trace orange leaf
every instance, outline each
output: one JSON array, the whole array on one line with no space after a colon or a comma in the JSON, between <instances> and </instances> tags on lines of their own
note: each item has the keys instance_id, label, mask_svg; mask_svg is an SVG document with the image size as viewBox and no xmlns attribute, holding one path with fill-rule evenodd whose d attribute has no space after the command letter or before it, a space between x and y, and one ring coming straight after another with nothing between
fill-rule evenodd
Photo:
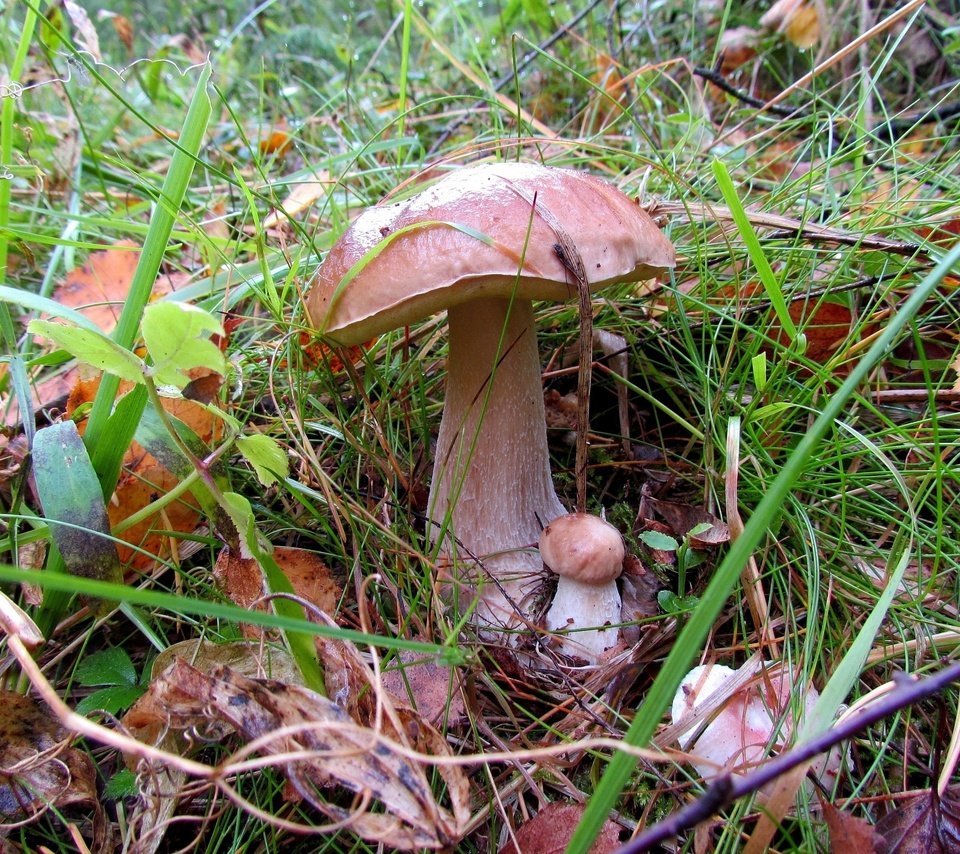
<instances>
[{"instance_id":1,"label":"orange leaf","mask_svg":"<svg viewBox=\"0 0 960 854\"><path fill-rule=\"evenodd\" d=\"M544 807L537 815L522 824L515 833L516 843L512 838L500 850L498 854L562 854L566 849L576 827L583 815L585 808L583 804L554 802ZM607 820L590 848L590 854L607 854L620 848L619 829L612 821Z\"/></svg>"},{"instance_id":2,"label":"orange leaf","mask_svg":"<svg viewBox=\"0 0 960 854\"><path fill-rule=\"evenodd\" d=\"M128 294L133 275L139 261L140 253L138 247L131 242L121 241L112 248L91 253L85 265L68 273L55 290L53 297L60 304L76 309L93 321L106 333L111 332L115 327ZM154 284L153 298L175 291L185 278L182 274L170 275L161 275Z\"/></svg>"},{"instance_id":3,"label":"orange leaf","mask_svg":"<svg viewBox=\"0 0 960 854\"><path fill-rule=\"evenodd\" d=\"M292 547L275 547L273 557L290 581L296 594L331 615L335 612L343 592L343 585L316 553ZM215 580L230 600L244 608L250 608L265 594L262 571L255 559L238 557L226 548L219 553L213 571ZM254 636L259 635L259 630L251 630L247 635ZM265 611L265 606L261 604L257 608Z\"/></svg>"},{"instance_id":4,"label":"orange leaf","mask_svg":"<svg viewBox=\"0 0 960 854\"><path fill-rule=\"evenodd\" d=\"M168 532L190 533L202 523L202 513L189 493L167 505L164 509L123 532L122 538L129 546L118 545L121 564L142 571L153 565L157 558L165 558L173 552L176 545ZM132 443L123 460L123 469L112 499L107 504L107 512L112 527L119 524L178 485L179 479L136 443ZM164 408L172 415L187 425L206 444L214 442L222 433L221 422L202 405L187 399L164 399ZM94 399L100 382L98 378L77 383L68 400L66 410L68 418L82 405ZM123 395L130 389L130 383L122 383L118 394ZM82 434L86 422L81 421L78 426Z\"/></svg>"}]
</instances>

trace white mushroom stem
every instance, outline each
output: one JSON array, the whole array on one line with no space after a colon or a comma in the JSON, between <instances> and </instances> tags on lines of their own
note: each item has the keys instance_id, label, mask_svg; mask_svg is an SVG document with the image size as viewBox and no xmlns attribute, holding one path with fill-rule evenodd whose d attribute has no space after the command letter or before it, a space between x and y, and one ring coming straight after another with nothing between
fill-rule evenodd
<instances>
[{"instance_id":1,"label":"white mushroom stem","mask_svg":"<svg viewBox=\"0 0 960 854\"><path fill-rule=\"evenodd\" d=\"M568 577L559 576L556 594L546 617L546 629L556 632L583 627L597 627L585 630L575 630L561 637L560 645L564 652L595 664L605 650L614 647L618 641L622 602L615 580L599 584L581 582Z\"/></svg>"},{"instance_id":2,"label":"white mushroom stem","mask_svg":"<svg viewBox=\"0 0 960 854\"><path fill-rule=\"evenodd\" d=\"M448 309L449 349L445 406L439 433L429 503L433 537L444 535L444 551L454 563L452 577L461 584L458 593L463 608L482 590L477 615L481 623L508 626L518 624L516 608L537 585L543 562L535 548L543 526L566 512L555 493L550 467L540 367L532 304L527 300L482 298Z\"/></svg>"}]
</instances>

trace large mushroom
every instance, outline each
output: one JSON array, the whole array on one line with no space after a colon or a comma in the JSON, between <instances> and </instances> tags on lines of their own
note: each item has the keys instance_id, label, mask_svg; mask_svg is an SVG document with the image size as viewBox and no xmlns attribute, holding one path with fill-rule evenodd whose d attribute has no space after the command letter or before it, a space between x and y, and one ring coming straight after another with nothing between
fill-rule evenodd
<instances>
[{"instance_id":1,"label":"large mushroom","mask_svg":"<svg viewBox=\"0 0 960 854\"><path fill-rule=\"evenodd\" d=\"M318 270L307 304L308 315L324 336L341 345L356 344L446 309L449 329L446 398L437 443L429 503L430 535L441 542L464 608L480 593L476 616L482 624L516 626L525 599L537 585L543 563L534 547L544 525L566 512L555 493L550 466L532 299L565 301L577 295L577 283L570 269L580 258L589 288L653 277L675 265L674 248L639 204L611 185L586 173L525 163L502 163L455 169L421 193L403 201L379 205L361 214L331 249Z\"/></svg>"}]
</instances>

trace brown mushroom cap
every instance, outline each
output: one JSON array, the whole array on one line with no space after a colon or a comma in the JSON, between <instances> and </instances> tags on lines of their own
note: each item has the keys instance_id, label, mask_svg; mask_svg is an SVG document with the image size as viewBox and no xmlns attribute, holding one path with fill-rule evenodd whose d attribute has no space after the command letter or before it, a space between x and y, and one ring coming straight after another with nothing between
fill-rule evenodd
<instances>
[{"instance_id":1,"label":"brown mushroom cap","mask_svg":"<svg viewBox=\"0 0 960 854\"><path fill-rule=\"evenodd\" d=\"M318 271L306 307L311 320L325 335L342 344L353 344L416 321L448 307L482 297L563 300L576 296L575 281L555 248L570 245L579 252L591 290L618 281L636 281L649 278L675 265L674 248L639 204L608 183L585 173L527 163L499 163L456 169L419 194L404 201L377 206L362 213L330 251Z\"/></svg>"},{"instance_id":2,"label":"brown mushroom cap","mask_svg":"<svg viewBox=\"0 0 960 854\"><path fill-rule=\"evenodd\" d=\"M599 585L609 583L620 576L625 555L623 538L617 528L595 515L584 513L572 513L554 519L543 531L539 544L540 553L545 564L557 574L584 584Z\"/></svg>"}]
</instances>

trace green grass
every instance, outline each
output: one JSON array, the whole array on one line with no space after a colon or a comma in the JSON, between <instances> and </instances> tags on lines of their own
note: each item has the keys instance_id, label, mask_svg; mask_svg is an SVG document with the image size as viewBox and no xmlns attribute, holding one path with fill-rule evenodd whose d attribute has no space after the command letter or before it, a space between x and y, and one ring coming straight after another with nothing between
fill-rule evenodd
<instances>
[{"instance_id":1,"label":"green grass","mask_svg":"<svg viewBox=\"0 0 960 854\"><path fill-rule=\"evenodd\" d=\"M111 7L133 24L129 53L108 19L93 17L103 57L92 62L77 28L24 3L0 25L0 55L21 90L4 89L0 158L12 176L0 182L0 326L3 406L61 368L24 330L67 273L93 253L129 239L144 249L115 341L132 348L157 273L181 278L180 297L236 321L225 347L232 373L218 399L242 433L270 435L287 454L289 477L264 488L232 443L219 448L217 477L249 502L261 541L310 548L344 580L338 620L346 640L444 655L471 676L470 720L449 730L456 753L533 748L590 731L578 702L607 706L605 733L648 744L687 666L701 659L737 666L758 649L759 636L738 579L751 555L759 569L780 654L823 694L809 731L826 727L835 710L904 671L920 674L956 652L956 640L933 651L907 644L960 628L960 412L955 392L960 307L952 236L935 245L928 229L956 230L959 150L953 122L919 123L890 140L882 125L957 102L957 57L930 14L911 15L908 29L885 31L787 97L793 116L759 111L690 72L715 63L721 30L758 25L759 5L731 3L713 15L668 4L599 4L563 31L583 7L539 2L337 5L326 11L292 0L253 7L197 6L188 25L174 7ZM381 337L349 367L305 349L311 337L301 304L315 266L357 212L436 164L518 156L588 169L661 206L681 263L659 289L615 288L595 301L594 324L626 338L633 458L620 449L615 376L595 371L588 505L613 517L644 559L638 510L649 495L726 517L727 436L733 422L740 434L736 498L745 533L680 576L670 564L657 566L662 586L700 602L679 624L664 612L645 619L636 663L611 697L548 666L519 669L440 608L431 594L434 552L424 533L425 499L443 398L444 318ZM210 581L224 527L178 534L180 548L111 593L127 603L99 621L79 610L97 585L60 572L38 608L19 584L50 534L16 451L64 407L55 399L25 425L10 418L0 489L0 563L3 592L38 619L49 639L35 654L60 695L73 707L87 690L71 676L86 652L124 647L139 674L160 645L198 637L235 639L241 617ZM474 821L459 850L491 851L545 800L588 800L577 851L614 808L629 823L667 812L696 795L699 784L684 763L648 764L602 749L559 774L547 759L469 767ZM931 701L861 735L831 800L873 821L893 807L889 795L934 784L933 755L946 746ZM186 804L171 843L234 851L241 839L264 850L373 850L347 833L304 842L213 796ZM730 73L730 83L765 102L851 41L864 27L852 18L833 25L812 52L799 50L780 34L762 33L754 60ZM86 440L105 495L111 491L137 414L109 421L115 390L104 382L87 421ZM538 314L542 362L556 369L577 339L576 307L543 305ZM815 797L805 796L772 838L775 850L815 850L827 833ZM266 811L309 820L309 810L284 803L281 772L238 778L243 795ZM751 799L729 807L713 834L717 851L738 851L757 825L758 805ZM61 824L51 815L17 831L20 845L65 850ZM310 205L274 229L262 225L296 187L321 181ZM561 499L574 503L573 452L558 431L552 449ZM116 750L89 745L103 782L120 767ZM294 633L305 626L286 613L259 621ZM557 370L546 382L563 395L576 387L573 376ZM938 62L915 65L925 36L938 48ZM107 804L111 821L130 816L130 801ZM281 127L290 139L284 151L265 143ZM945 719L956 721L957 698L942 697ZM12 666L4 687L28 689ZM59 568L52 549L44 570Z\"/></svg>"}]
</instances>

